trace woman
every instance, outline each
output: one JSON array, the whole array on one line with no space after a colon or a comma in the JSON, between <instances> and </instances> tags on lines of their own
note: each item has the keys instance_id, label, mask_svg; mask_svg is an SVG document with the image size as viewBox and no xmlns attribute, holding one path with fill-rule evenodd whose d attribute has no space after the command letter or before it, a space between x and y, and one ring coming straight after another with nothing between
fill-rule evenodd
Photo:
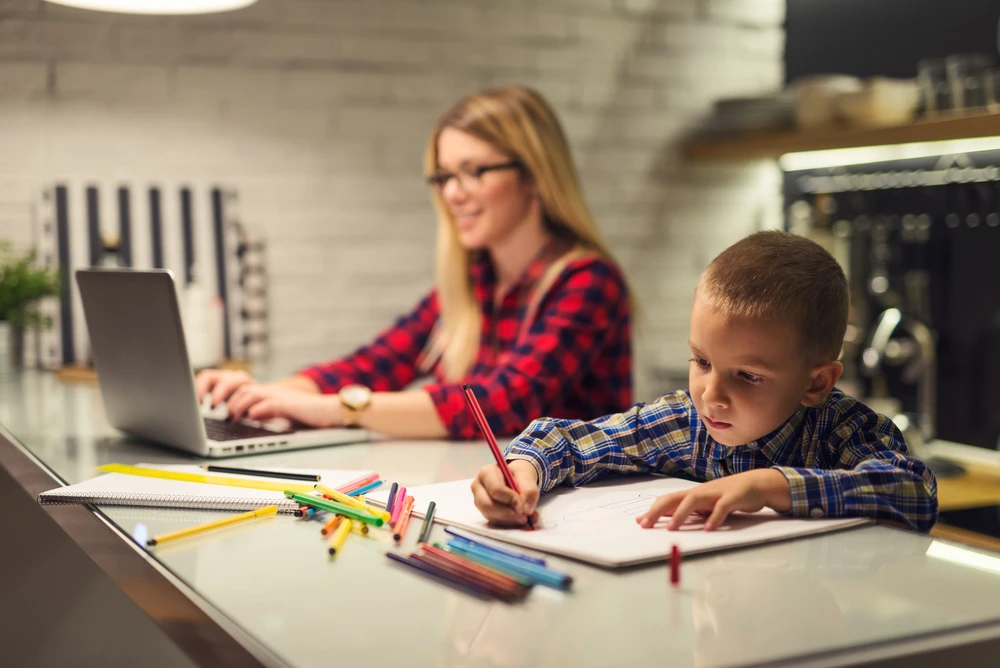
<instances>
[{"instance_id":1,"label":"woman","mask_svg":"<svg viewBox=\"0 0 1000 668\"><path fill-rule=\"evenodd\" d=\"M213 406L226 399L232 419L285 417L313 426L361 426L389 436L470 439L482 437L466 406L461 384L470 383L495 433L516 434L541 415L586 419L623 410L631 404L631 312L627 284L602 240L584 202L565 136L552 110L536 91L514 86L481 92L461 100L441 117L429 140L424 164L438 216L436 289L371 344L342 359L314 366L276 383L260 384L243 372L205 371L196 377L199 397L210 395ZM433 381L415 390L404 387L429 372Z\"/></svg>"}]
</instances>

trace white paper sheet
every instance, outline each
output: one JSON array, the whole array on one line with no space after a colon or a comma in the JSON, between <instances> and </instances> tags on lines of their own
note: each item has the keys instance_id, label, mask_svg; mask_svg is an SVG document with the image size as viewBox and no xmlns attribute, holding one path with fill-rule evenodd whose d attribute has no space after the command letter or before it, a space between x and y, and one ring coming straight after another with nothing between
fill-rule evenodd
<instances>
[{"instance_id":1,"label":"white paper sheet","mask_svg":"<svg viewBox=\"0 0 1000 668\"><path fill-rule=\"evenodd\" d=\"M539 506L541 521L534 531L519 529L502 529L489 526L474 504L468 480L408 488L407 494L414 497L413 514L423 518L430 500L436 502L435 520L460 527L498 540L607 567L620 567L666 559L675 543L684 556L781 540L836 530L869 522L866 518L834 519L801 519L785 517L769 510L751 514L736 513L717 531L707 532L702 529L703 516L696 518L677 531L666 531L665 520L652 529L643 529L635 521L635 517L649 508L655 498L663 494L688 488L699 484L680 479L645 476L604 481L579 488L561 487L542 496ZM374 505L385 505L389 490L381 490L365 497Z\"/></svg>"}]
</instances>

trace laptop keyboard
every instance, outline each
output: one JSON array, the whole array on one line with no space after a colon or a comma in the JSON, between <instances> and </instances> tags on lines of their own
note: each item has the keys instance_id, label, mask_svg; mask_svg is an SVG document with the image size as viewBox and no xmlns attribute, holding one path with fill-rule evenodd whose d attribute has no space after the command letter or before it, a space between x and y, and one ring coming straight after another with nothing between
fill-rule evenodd
<instances>
[{"instance_id":1,"label":"laptop keyboard","mask_svg":"<svg viewBox=\"0 0 1000 668\"><path fill-rule=\"evenodd\" d=\"M279 432L238 422L236 423L210 418L204 418L205 426L208 439L218 441L226 441L262 437L273 437L286 432Z\"/></svg>"}]
</instances>

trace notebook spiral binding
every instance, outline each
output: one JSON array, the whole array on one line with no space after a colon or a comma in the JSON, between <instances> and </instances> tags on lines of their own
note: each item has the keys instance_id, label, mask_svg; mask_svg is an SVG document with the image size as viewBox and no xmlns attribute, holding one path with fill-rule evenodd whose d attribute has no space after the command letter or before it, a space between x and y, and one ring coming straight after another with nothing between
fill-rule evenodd
<instances>
[{"instance_id":1,"label":"notebook spiral binding","mask_svg":"<svg viewBox=\"0 0 1000 668\"><path fill-rule=\"evenodd\" d=\"M299 507L296 502L285 499L273 501L258 499L240 499L212 497L189 497L155 496L132 493L113 493L97 495L38 495L38 503L42 505L68 505L84 503L100 506L152 507L170 509L234 510L239 511L248 511L276 504L279 514L293 514Z\"/></svg>"}]
</instances>

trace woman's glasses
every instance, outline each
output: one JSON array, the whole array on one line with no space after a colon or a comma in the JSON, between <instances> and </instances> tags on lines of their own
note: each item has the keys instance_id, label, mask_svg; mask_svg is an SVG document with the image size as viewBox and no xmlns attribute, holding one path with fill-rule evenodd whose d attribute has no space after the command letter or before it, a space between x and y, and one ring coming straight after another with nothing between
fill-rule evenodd
<instances>
[{"instance_id":1,"label":"woman's glasses","mask_svg":"<svg viewBox=\"0 0 1000 668\"><path fill-rule=\"evenodd\" d=\"M464 192L474 192L481 188L483 175L491 171L511 169L521 169L520 161L513 160L503 163L475 167L464 166L455 173L443 172L437 172L427 178L427 183L439 193L442 193L450 180L456 179Z\"/></svg>"}]
</instances>

